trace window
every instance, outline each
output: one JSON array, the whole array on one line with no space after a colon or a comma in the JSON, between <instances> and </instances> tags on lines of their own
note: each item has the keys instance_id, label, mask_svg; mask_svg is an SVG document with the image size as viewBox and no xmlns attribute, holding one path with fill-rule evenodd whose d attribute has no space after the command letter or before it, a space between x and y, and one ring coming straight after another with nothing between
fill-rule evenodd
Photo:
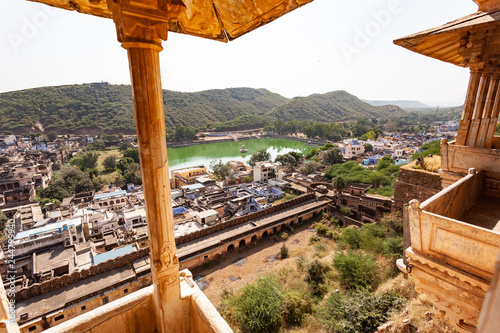
<instances>
[{"instance_id":1,"label":"window","mask_svg":"<svg viewBox=\"0 0 500 333\"><path fill-rule=\"evenodd\" d=\"M81 309L81 311L85 311L86 310L86 306L82 306Z\"/></svg>"},{"instance_id":2,"label":"window","mask_svg":"<svg viewBox=\"0 0 500 333\"><path fill-rule=\"evenodd\" d=\"M128 289L124 289L124 293L128 293Z\"/></svg>"},{"instance_id":3,"label":"window","mask_svg":"<svg viewBox=\"0 0 500 333\"><path fill-rule=\"evenodd\" d=\"M109 299L107 296L105 297L102 298L103 305L109 303Z\"/></svg>"},{"instance_id":4,"label":"window","mask_svg":"<svg viewBox=\"0 0 500 333\"><path fill-rule=\"evenodd\" d=\"M29 327L28 330L30 332L34 331L35 329L36 331L36 325Z\"/></svg>"},{"instance_id":5,"label":"window","mask_svg":"<svg viewBox=\"0 0 500 333\"><path fill-rule=\"evenodd\" d=\"M54 321L58 321L64 318L64 314L57 316L54 318Z\"/></svg>"}]
</instances>

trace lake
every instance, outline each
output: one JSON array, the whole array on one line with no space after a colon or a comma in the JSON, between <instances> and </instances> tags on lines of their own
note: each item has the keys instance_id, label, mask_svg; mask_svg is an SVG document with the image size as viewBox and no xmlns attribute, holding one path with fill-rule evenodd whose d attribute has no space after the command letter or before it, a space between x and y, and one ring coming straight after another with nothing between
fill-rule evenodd
<instances>
[{"instance_id":1,"label":"lake","mask_svg":"<svg viewBox=\"0 0 500 333\"><path fill-rule=\"evenodd\" d=\"M262 149L266 149L271 155L273 162L277 155L281 155L293 151L303 153L308 153L313 146L308 145L303 142L291 140L272 138L255 139L195 145L184 147L172 148L168 148L168 158L170 170L199 165L204 165L208 168L212 160L219 159L224 163L228 161L241 161L247 164L252 154ZM244 154L238 152L243 144L247 147L248 152Z\"/></svg>"}]
</instances>

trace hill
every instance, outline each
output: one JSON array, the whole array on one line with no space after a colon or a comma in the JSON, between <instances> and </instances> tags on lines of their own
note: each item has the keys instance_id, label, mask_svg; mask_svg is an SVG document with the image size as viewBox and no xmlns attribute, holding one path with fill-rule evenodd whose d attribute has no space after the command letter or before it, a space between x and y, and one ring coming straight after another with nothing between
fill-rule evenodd
<instances>
[{"instance_id":1,"label":"hill","mask_svg":"<svg viewBox=\"0 0 500 333\"><path fill-rule=\"evenodd\" d=\"M406 114L395 105L375 107L363 102L356 97L344 91L338 91L325 94L317 94L306 97L288 99L265 89L239 88L219 89L191 93L187 93L164 90L163 95L166 126L171 128L180 125L192 127L214 126L221 130L232 130L262 127L279 119L284 121L293 120L310 120L328 122L351 120L363 117L387 118ZM103 132L108 134L117 133L129 134L135 132L131 89L129 85L109 85L105 82L92 84L46 87L10 92L0 94L0 133L9 130L17 134L55 131L61 134L71 133L92 134Z\"/></svg>"},{"instance_id":2,"label":"hill","mask_svg":"<svg viewBox=\"0 0 500 333\"><path fill-rule=\"evenodd\" d=\"M135 125L133 111L131 87L127 85L108 85L104 83L77 85L38 88L4 93L0 94L0 132L10 130L16 133L54 131L61 133L96 133L101 131L109 133L135 133ZM213 90L191 93L184 93L165 90L163 92L166 126L171 127L178 125L197 127L216 122L226 122L242 116L262 115L282 104L286 103L288 99L264 89L238 88Z\"/></svg>"},{"instance_id":3,"label":"hill","mask_svg":"<svg viewBox=\"0 0 500 333\"><path fill-rule=\"evenodd\" d=\"M431 108L431 107L420 102L419 101L405 100L386 101L380 100L366 100L362 99L362 101L371 105L374 106L394 105L400 107L400 108L405 110L410 109L427 109Z\"/></svg>"},{"instance_id":4,"label":"hill","mask_svg":"<svg viewBox=\"0 0 500 333\"><path fill-rule=\"evenodd\" d=\"M410 111L411 114L416 114L423 120L429 122L437 121L460 120L463 110L463 105L459 106L435 109L416 111Z\"/></svg>"},{"instance_id":5,"label":"hill","mask_svg":"<svg viewBox=\"0 0 500 333\"><path fill-rule=\"evenodd\" d=\"M353 120L362 117L375 118L387 118L405 114L405 112L396 106L388 106L376 107L366 103L345 91L336 91L324 94L314 94L307 97L298 97L294 98L287 103L277 108L271 113L276 117L284 121L295 120L310 120L326 122Z\"/></svg>"}]
</instances>

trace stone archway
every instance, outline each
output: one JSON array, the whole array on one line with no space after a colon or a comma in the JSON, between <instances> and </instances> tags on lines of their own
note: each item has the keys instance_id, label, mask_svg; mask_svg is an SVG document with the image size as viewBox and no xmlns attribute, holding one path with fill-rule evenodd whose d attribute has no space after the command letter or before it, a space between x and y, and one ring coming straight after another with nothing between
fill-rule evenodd
<instances>
[{"instance_id":1,"label":"stone archway","mask_svg":"<svg viewBox=\"0 0 500 333\"><path fill-rule=\"evenodd\" d=\"M240 240L239 244L239 248L244 247L246 244L245 240L243 239L241 240Z\"/></svg>"},{"instance_id":2,"label":"stone archway","mask_svg":"<svg viewBox=\"0 0 500 333\"><path fill-rule=\"evenodd\" d=\"M251 244L256 244L258 240L257 236L255 235L253 236L252 236L251 240Z\"/></svg>"}]
</instances>

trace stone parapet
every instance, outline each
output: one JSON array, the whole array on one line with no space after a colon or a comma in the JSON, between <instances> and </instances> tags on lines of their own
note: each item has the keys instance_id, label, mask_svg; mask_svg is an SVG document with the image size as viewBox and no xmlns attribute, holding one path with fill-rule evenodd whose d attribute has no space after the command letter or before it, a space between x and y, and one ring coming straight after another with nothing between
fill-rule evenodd
<instances>
[{"instance_id":1,"label":"stone parapet","mask_svg":"<svg viewBox=\"0 0 500 333\"><path fill-rule=\"evenodd\" d=\"M404 204L407 204L411 199L416 199L422 202L436 194L442 189L441 175L423 170L407 168L403 166L400 170L399 176L396 184L394 198L394 208L400 211L403 209Z\"/></svg>"}]
</instances>

